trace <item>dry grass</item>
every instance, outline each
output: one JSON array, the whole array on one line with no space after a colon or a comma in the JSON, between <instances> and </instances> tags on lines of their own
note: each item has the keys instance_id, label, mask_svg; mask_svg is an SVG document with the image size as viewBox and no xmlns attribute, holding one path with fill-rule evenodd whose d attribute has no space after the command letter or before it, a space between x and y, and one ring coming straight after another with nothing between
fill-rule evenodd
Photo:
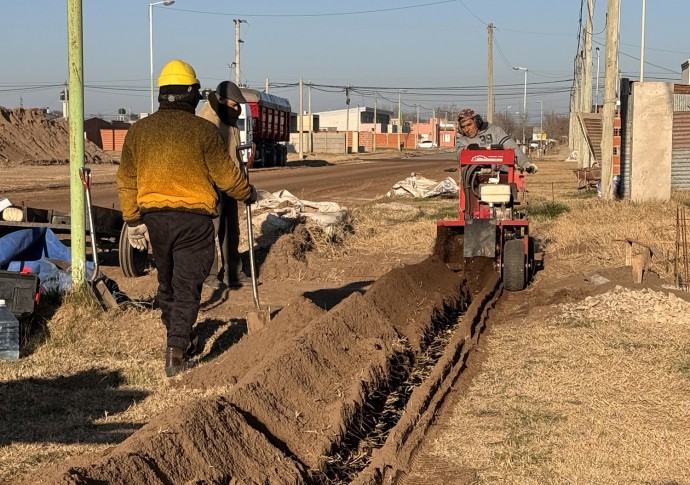
<instances>
[{"instance_id":1,"label":"dry grass","mask_svg":"<svg viewBox=\"0 0 690 485\"><path fill-rule=\"evenodd\" d=\"M102 312L87 296L68 297L57 310L41 335L33 335L35 350L16 362L0 362L0 408L5 419L0 419L0 481L12 479L45 464L56 462L73 455L99 451L120 442L155 416L169 408L208 395L221 394L228 389L210 389L205 392L174 388L162 372L165 335L158 310L129 310L122 312Z\"/></svg>"},{"instance_id":2,"label":"dry grass","mask_svg":"<svg viewBox=\"0 0 690 485\"><path fill-rule=\"evenodd\" d=\"M528 318L496 328L489 339L486 362L467 393L457 404L449 428L434 444L434 453L463 467L477 470L477 483L554 484L657 484L686 483L690 482L690 380L688 374L690 335L689 303L680 317L658 325L654 319L635 311L634 298L622 302L635 316L602 318L582 309L580 318L556 318L546 321ZM612 296L604 295L599 302ZM638 296L642 308L645 302Z\"/></svg>"},{"instance_id":3,"label":"dry grass","mask_svg":"<svg viewBox=\"0 0 690 485\"><path fill-rule=\"evenodd\" d=\"M648 324L632 322L627 326L584 318L568 322L520 321L494 329L486 367L456 412L455 425L437 446L437 453L479 471L482 483L660 483L688 482L688 392L690 339L682 325L650 334ZM0 482L72 455L101 450L118 442L171 406L228 390L214 388L203 393L173 388L162 372L164 332L157 311L141 310L105 313L79 300L64 303L31 345L33 350L18 362L0 362L0 408L5 416L24 416L20 430L13 419L0 419ZM655 262L655 269L666 276L673 266L675 231L675 205L689 200L676 194L672 203L633 204L628 202L605 203L575 190L576 179L561 156L538 161L540 172L531 178L527 200L533 205L556 203L567 205L570 211L555 218L534 217L530 229L546 253L545 278L623 264L623 245L613 240L629 237L660 246L668 260ZM327 235L313 232L318 257L347 260L367 254L424 256L430 252L436 235L435 221L457 217L457 201L401 199L384 199L352 211L353 235L336 234L337 245Z\"/></svg>"}]
</instances>

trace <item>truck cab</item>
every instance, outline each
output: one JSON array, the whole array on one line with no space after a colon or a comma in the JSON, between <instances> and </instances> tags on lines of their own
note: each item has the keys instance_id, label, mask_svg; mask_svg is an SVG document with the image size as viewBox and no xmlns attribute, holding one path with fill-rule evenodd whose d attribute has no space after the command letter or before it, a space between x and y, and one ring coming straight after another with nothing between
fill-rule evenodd
<instances>
[{"instance_id":1,"label":"truck cab","mask_svg":"<svg viewBox=\"0 0 690 485\"><path fill-rule=\"evenodd\" d=\"M251 113L251 106L247 103L241 104L241 113L237 121L237 125L240 136L240 145L251 145L253 142L253 121ZM250 155L249 150L241 150L243 163L248 163Z\"/></svg>"}]
</instances>

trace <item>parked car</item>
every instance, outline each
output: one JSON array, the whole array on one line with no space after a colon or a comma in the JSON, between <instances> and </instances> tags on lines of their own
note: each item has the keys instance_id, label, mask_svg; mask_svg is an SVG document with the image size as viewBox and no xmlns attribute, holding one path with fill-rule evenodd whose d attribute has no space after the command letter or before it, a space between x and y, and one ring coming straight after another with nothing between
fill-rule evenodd
<instances>
[{"instance_id":1,"label":"parked car","mask_svg":"<svg viewBox=\"0 0 690 485\"><path fill-rule=\"evenodd\" d=\"M436 148L439 146L434 141L430 140L422 140L418 143L417 148Z\"/></svg>"}]
</instances>

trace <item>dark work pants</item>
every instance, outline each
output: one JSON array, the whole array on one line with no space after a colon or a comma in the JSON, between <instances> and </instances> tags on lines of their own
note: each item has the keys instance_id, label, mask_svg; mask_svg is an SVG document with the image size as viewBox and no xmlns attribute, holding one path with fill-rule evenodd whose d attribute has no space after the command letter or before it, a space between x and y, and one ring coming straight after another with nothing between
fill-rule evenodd
<instances>
[{"instance_id":1,"label":"dark work pants","mask_svg":"<svg viewBox=\"0 0 690 485\"><path fill-rule=\"evenodd\" d=\"M214 252L214 259L210 274L218 279L223 281L226 285L237 281L241 275L242 271L242 263L239 251L240 234L238 204L236 200L230 197L226 193L219 192L219 216L213 220L213 223L218 240L221 256L221 266L219 270L217 251Z\"/></svg>"},{"instance_id":2,"label":"dark work pants","mask_svg":"<svg viewBox=\"0 0 690 485\"><path fill-rule=\"evenodd\" d=\"M191 331L197 317L200 305L202 286L205 279L208 275L213 261L214 243L214 229L211 217L197 214L175 211L163 211L144 214L143 218L148 230L158 275L158 286L157 300L162 311L162 320L167 330L167 345L186 350L189 344Z\"/></svg>"}]
</instances>

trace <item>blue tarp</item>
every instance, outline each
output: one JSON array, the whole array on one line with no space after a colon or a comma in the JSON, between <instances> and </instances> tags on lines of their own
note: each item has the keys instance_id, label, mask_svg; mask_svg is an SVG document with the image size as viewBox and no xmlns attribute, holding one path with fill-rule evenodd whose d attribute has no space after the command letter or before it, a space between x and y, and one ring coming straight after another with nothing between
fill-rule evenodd
<instances>
[{"instance_id":1,"label":"blue tarp","mask_svg":"<svg viewBox=\"0 0 690 485\"><path fill-rule=\"evenodd\" d=\"M56 236L50 228L30 228L14 231L0 238L0 269L19 272L27 268L38 276L41 288L45 292L68 292L71 288L71 273L60 269L53 261L64 262L71 266L71 251ZM93 262L86 262L87 279L93 272Z\"/></svg>"}]
</instances>

